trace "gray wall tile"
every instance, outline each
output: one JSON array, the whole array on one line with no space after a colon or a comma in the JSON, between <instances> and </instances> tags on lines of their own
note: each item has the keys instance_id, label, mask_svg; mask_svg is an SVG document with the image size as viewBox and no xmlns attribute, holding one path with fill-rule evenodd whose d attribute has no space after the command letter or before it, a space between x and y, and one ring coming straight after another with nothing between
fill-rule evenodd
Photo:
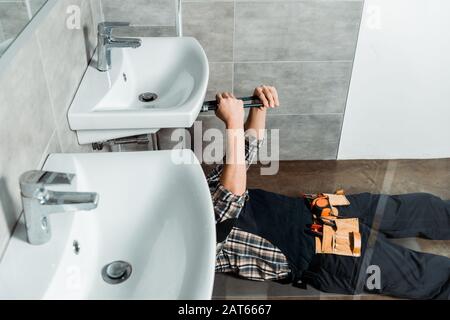
<instances>
[{"instance_id":1,"label":"gray wall tile","mask_svg":"<svg viewBox=\"0 0 450 320\"><path fill-rule=\"evenodd\" d=\"M40 46L44 66L56 119L61 119L61 116L66 113L69 106L72 100L96 45L96 35L89 2L81 0L61 0L53 9L45 21L41 24L36 32ZM67 17L66 10L69 5L80 5L82 14L81 19L82 23L80 29L71 29L67 28L66 21Z\"/></svg>"},{"instance_id":2,"label":"gray wall tile","mask_svg":"<svg viewBox=\"0 0 450 320\"><path fill-rule=\"evenodd\" d=\"M55 125L51 107L51 103L44 76L44 70L40 59L37 41L33 36L15 57L9 69L4 72L0 81L0 117L1 121L0 132L0 180L0 256L7 243L9 237L21 210L18 181L19 177L23 172L37 167L48 144Z\"/></svg>"},{"instance_id":3,"label":"gray wall tile","mask_svg":"<svg viewBox=\"0 0 450 320\"><path fill-rule=\"evenodd\" d=\"M3 39L0 39L2 41L11 38L15 38L19 34L29 21L26 7L24 3L16 1L14 2L0 2L0 22L2 33Z\"/></svg>"},{"instance_id":4,"label":"gray wall tile","mask_svg":"<svg viewBox=\"0 0 450 320\"><path fill-rule=\"evenodd\" d=\"M202 2L210 2L208 3L215 2L233 2L236 0L182 0L183 3Z\"/></svg>"},{"instance_id":5,"label":"gray wall tile","mask_svg":"<svg viewBox=\"0 0 450 320\"><path fill-rule=\"evenodd\" d=\"M128 27L118 28L112 32L114 36L123 37L171 37L176 36L176 31L175 27L171 26L132 26Z\"/></svg>"},{"instance_id":6,"label":"gray wall tile","mask_svg":"<svg viewBox=\"0 0 450 320\"><path fill-rule=\"evenodd\" d=\"M131 0L126 1L120 0L102 0L104 16L107 21L125 21L130 22L134 25L143 26L171 26L175 24L175 19L174 15L175 11L175 0Z\"/></svg>"},{"instance_id":7,"label":"gray wall tile","mask_svg":"<svg viewBox=\"0 0 450 320\"><path fill-rule=\"evenodd\" d=\"M280 160L327 160L336 159L343 118L343 115L269 115L267 125L267 129L279 129L279 144L274 143L274 146L279 148L280 156ZM272 145L271 136L269 135L267 140L268 146Z\"/></svg>"},{"instance_id":8,"label":"gray wall tile","mask_svg":"<svg viewBox=\"0 0 450 320\"><path fill-rule=\"evenodd\" d=\"M67 117L67 112L96 46L97 37L96 30L97 23L102 20L100 2L99 0L86 1L82 0L61 0L36 32L40 44L45 71L57 125L57 134L62 152L87 152L92 151L89 145L79 146L75 131L70 130ZM81 29L70 29L66 28L67 6L76 4L81 7Z\"/></svg>"},{"instance_id":9,"label":"gray wall tile","mask_svg":"<svg viewBox=\"0 0 450 320\"><path fill-rule=\"evenodd\" d=\"M103 12L102 0L89 0L92 14L93 22L93 26L95 29L98 24L99 23L105 21L105 18Z\"/></svg>"},{"instance_id":10,"label":"gray wall tile","mask_svg":"<svg viewBox=\"0 0 450 320\"><path fill-rule=\"evenodd\" d=\"M278 88L280 99L281 107L270 111L276 114L309 114L332 113L343 113L345 106L352 69L352 62L303 62L275 63L271 62L259 63L235 63L234 79L234 91L236 96L248 96L252 94L254 88L262 84L269 84Z\"/></svg>"},{"instance_id":11,"label":"gray wall tile","mask_svg":"<svg viewBox=\"0 0 450 320\"><path fill-rule=\"evenodd\" d=\"M41 169L44 165L50 153L51 154L57 153L61 153L63 152L61 148L60 142L56 129L52 134L46 148L41 156L41 158L37 167Z\"/></svg>"},{"instance_id":12,"label":"gray wall tile","mask_svg":"<svg viewBox=\"0 0 450 320\"><path fill-rule=\"evenodd\" d=\"M236 2L235 61L275 61L334 60L353 60L363 3L350 1L309 1L303 2L276 1L267 3L251 2Z\"/></svg>"},{"instance_id":13,"label":"gray wall tile","mask_svg":"<svg viewBox=\"0 0 450 320\"><path fill-rule=\"evenodd\" d=\"M58 137L61 149L61 152L68 153L72 153L93 152L92 148L90 144L85 145L81 145L78 143L78 139L75 131L72 131L69 126L68 120L66 115L62 115L62 116L57 122L56 131L57 129L57 137Z\"/></svg>"},{"instance_id":14,"label":"gray wall tile","mask_svg":"<svg viewBox=\"0 0 450 320\"><path fill-rule=\"evenodd\" d=\"M271 157L272 147L279 149L279 160L325 160L336 159L338 145L343 118L341 114L331 115L273 115L269 114L267 121L267 127L268 131L266 144ZM224 125L215 115L201 115L198 119L202 124L202 137L194 134L191 127L191 135L197 139L201 139L207 129L212 128L218 128L224 135L225 129ZM220 138L211 142L201 140L203 150L209 146L209 148L218 148L221 146L224 150L225 141ZM273 141L272 129L279 129L279 137L278 141ZM212 159L205 157L203 162L210 163Z\"/></svg>"},{"instance_id":15,"label":"gray wall tile","mask_svg":"<svg viewBox=\"0 0 450 320\"><path fill-rule=\"evenodd\" d=\"M273 148L279 148L279 160L325 160L336 159L338 145L343 118L340 114L333 115L268 115L267 126L268 131L266 144L271 157ZM195 135L191 127L192 138L201 139L203 151L209 146L209 148L221 148L224 150L225 142L222 138L212 141L203 141L203 136L206 130L212 128L217 128L223 133L222 137L224 137L225 128L222 122L218 118L213 115L201 115L198 119L202 124L202 136ZM273 139L272 129L279 129L279 138L278 142ZM211 159L204 154L204 162L210 163Z\"/></svg>"},{"instance_id":16,"label":"gray wall tile","mask_svg":"<svg viewBox=\"0 0 450 320\"><path fill-rule=\"evenodd\" d=\"M233 40L234 18L234 7L233 3L227 2L206 2L204 3L187 3L183 5L183 21L184 35L197 38L204 48L210 62L228 62L233 60Z\"/></svg>"},{"instance_id":17,"label":"gray wall tile","mask_svg":"<svg viewBox=\"0 0 450 320\"><path fill-rule=\"evenodd\" d=\"M210 76L206 98L208 100L214 100L217 92L221 91L225 91L232 92L233 90L232 86L233 78L233 63L210 63Z\"/></svg>"},{"instance_id":18,"label":"gray wall tile","mask_svg":"<svg viewBox=\"0 0 450 320\"><path fill-rule=\"evenodd\" d=\"M37 13L47 1L48 0L29 0L30 6L31 11L33 15Z\"/></svg>"},{"instance_id":19,"label":"gray wall tile","mask_svg":"<svg viewBox=\"0 0 450 320\"><path fill-rule=\"evenodd\" d=\"M186 133L186 131L189 132L189 129L179 128L168 128L164 129L161 129L158 133L158 137L160 149L165 150L169 150L177 148L179 148L181 140L172 140L172 135L175 131L180 130L182 130L183 134L187 140L184 142L183 147L189 148L191 143L189 139L189 137ZM148 147L152 148L152 143L150 142ZM174 137L179 137L178 132Z\"/></svg>"},{"instance_id":20,"label":"gray wall tile","mask_svg":"<svg viewBox=\"0 0 450 320\"><path fill-rule=\"evenodd\" d=\"M365 0L283 0L281 1L298 2L362 2ZM275 0L233 0L236 2L272 2ZM183 0L186 1L209 1L207 0Z\"/></svg>"}]
</instances>

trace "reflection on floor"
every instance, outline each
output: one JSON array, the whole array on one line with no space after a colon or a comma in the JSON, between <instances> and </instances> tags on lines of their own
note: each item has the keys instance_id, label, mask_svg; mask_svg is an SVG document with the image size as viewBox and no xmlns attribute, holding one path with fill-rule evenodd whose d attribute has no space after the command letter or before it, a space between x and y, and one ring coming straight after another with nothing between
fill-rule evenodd
<instances>
[{"instance_id":1,"label":"reflection on floor","mask_svg":"<svg viewBox=\"0 0 450 320\"><path fill-rule=\"evenodd\" d=\"M376 160L352 161L297 161L281 162L278 174L273 176L261 176L259 166L253 166L250 170L248 176L249 188L259 188L291 196L295 196L302 192L333 192L341 187L349 194L363 192L395 194L418 192L426 192L434 194L444 199L450 199L450 159L442 159L440 160L402 160L380 161ZM389 299L389 297L369 295L357 296L349 296L335 295L322 293L312 288L305 290L295 288L291 286L268 282L259 283L235 278L228 275L216 274L213 299ZM450 257L450 241L433 241L417 239L404 239L396 242L415 250L438 254Z\"/></svg>"}]
</instances>

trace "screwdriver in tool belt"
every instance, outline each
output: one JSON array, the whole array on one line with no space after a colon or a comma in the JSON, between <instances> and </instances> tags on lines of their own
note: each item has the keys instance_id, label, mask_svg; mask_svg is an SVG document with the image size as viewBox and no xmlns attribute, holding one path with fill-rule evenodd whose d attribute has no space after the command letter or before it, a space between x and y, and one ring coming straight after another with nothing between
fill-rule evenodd
<instances>
[{"instance_id":1,"label":"screwdriver in tool belt","mask_svg":"<svg viewBox=\"0 0 450 320\"><path fill-rule=\"evenodd\" d=\"M329 219L322 217L320 219L322 222L324 224L334 228L337 228L336 222L330 219Z\"/></svg>"},{"instance_id":2,"label":"screwdriver in tool belt","mask_svg":"<svg viewBox=\"0 0 450 320\"><path fill-rule=\"evenodd\" d=\"M319 224L312 224L310 229L311 233L312 233L317 236L322 237L323 235L323 226Z\"/></svg>"}]
</instances>

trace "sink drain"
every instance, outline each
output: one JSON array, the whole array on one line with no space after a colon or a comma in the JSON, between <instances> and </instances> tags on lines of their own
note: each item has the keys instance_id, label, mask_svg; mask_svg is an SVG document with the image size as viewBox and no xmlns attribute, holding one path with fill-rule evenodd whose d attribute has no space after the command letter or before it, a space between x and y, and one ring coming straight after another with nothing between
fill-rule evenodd
<instances>
[{"instance_id":1,"label":"sink drain","mask_svg":"<svg viewBox=\"0 0 450 320\"><path fill-rule=\"evenodd\" d=\"M139 95L139 100L142 102L151 102L156 100L157 98L158 100L158 95L154 93L150 92L145 92L147 93L141 93L143 94Z\"/></svg>"},{"instance_id":2,"label":"sink drain","mask_svg":"<svg viewBox=\"0 0 450 320\"><path fill-rule=\"evenodd\" d=\"M130 264L124 261L114 261L104 266L102 270L102 277L104 281L110 284L119 284L125 281L130 277L132 272L132 268Z\"/></svg>"}]
</instances>

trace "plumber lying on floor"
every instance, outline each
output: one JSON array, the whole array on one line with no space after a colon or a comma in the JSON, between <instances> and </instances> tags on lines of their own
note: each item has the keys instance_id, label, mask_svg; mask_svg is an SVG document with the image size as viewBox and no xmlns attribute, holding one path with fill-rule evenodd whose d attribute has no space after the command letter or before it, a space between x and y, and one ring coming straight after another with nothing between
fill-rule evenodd
<instances>
[{"instance_id":1,"label":"plumber lying on floor","mask_svg":"<svg viewBox=\"0 0 450 320\"><path fill-rule=\"evenodd\" d=\"M389 242L386 238L422 237L441 241L450 239L450 203L430 194L381 195L365 193L346 196L342 191L332 194L303 195L294 198L260 190L246 190L246 172L263 141L267 109L280 106L276 88L268 86L256 87L255 94L264 103L264 107L252 108L246 121L242 101L237 99L230 93L217 94L218 108L215 114L225 123L227 130L227 158L223 165L218 165L207 177L214 205L217 234L216 272L228 272L247 279L260 281L269 280L292 284L304 289L308 284L324 292L345 294L378 293L402 298L421 299L450 299L450 258L413 251Z\"/></svg>"}]
</instances>

